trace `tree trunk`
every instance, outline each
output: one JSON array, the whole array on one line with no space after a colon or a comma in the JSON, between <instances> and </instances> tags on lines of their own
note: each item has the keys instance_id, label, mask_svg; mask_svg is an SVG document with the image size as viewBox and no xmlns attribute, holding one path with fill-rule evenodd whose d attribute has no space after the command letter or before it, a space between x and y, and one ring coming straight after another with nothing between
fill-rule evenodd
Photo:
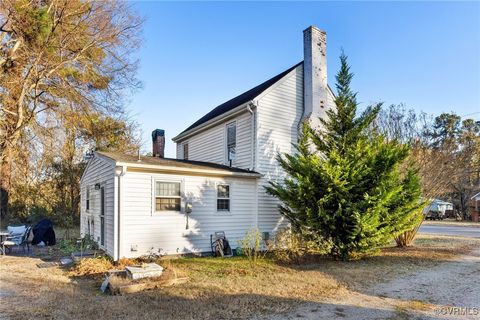
<instances>
[{"instance_id":1,"label":"tree trunk","mask_svg":"<svg viewBox=\"0 0 480 320\"><path fill-rule=\"evenodd\" d=\"M1 146L0 155L0 220L4 220L8 213L8 206L9 194L11 186L11 155L12 151L10 147L5 145Z\"/></svg>"},{"instance_id":2,"label":"tree trunk","mask_svg":"<svg viewBox=\"0 0 480 320\"><path fill-rule=\"evenodd\" d=\"M418 224L416 227L411 230L405 232L396 237L395 239L397 247L405 247L410 246L413 242L420 227L423 222L423 218Z\"/></svg>"}]
</instances>

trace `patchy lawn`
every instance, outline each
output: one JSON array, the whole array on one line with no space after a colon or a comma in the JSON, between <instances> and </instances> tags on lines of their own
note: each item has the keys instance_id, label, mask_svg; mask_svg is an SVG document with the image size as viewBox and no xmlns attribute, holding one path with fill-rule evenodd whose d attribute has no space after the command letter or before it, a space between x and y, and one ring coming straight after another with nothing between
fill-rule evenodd
<instances>
[{"instance_id":1,"label":"patchy lawn","mask_svg":"<svg viewBox=\"0 0 480 320\"><path fill-rule=\"evenodd\" d=\"M339 317L356 319L374 317L399 319L410 312L415 312L419 316L432 312L437 303L433 299L412 296L405 299L395 296L386 289L392 282L400 290L409 285L408 280L422 274L459 260L473 248L480 245L480 240L454 237L420 236L416 242L416 246L407 249L385 248L379 254L359 261L345 262L332 261L325 258L299 265L284 265L269 259L261 259L254 268L245 258L179 258L159 261L162 265L190 278L189 282L173 287L159 289L123 296L109 296L101 294L98 289L101 281L99 277L75 277L71 272L57 267L45 269L37 268L36 264L43 261L39 258L6 256L0 258L0 315L8 319L39 319L46 318L65 319L69 318L82 319L102 318L115 319L139 318L146 319L194 319L267 318L304 317L313 319Z\"/></svg>"}]
</instances>

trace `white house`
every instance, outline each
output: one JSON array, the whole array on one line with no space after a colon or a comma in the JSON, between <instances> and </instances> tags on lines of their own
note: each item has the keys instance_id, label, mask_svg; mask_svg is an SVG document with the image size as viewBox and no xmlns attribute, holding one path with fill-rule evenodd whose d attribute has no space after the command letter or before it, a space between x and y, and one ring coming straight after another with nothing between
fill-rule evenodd
<instances>
[{"instance_id":1,"label":"white house","mask_svg":"<svg viewBox=\"0 0 480 320\"><path fill-rule=\"evenodd\" d=\"M445 215L445 212L448 210L453 210L453 204L449 202L444 201L439 199L434 199L431 203L429 207L429 211L437 212L443 214L441 215Z\"/></svg>"},{"instance_id":2,"label":"white house","mask_svg":"<svg viewBox=\"0 0 480 320\"><path fill-rule=\"evenodd\" d=\"M89 162L81 181L81 234L89 234L114 258L140 256L160 249L166 254L210 252L210 235L217 231L225 231L233 248L248 229L258 228L263 232L274 233L286 223L278 212L278 201L265 192L264 187L270 181L282 178L283 173L276 160L277 153L293 153L302 121L309 121L314 125L318 125L318 118L324 116L327 109L334 107L334 96L327 83L326 33L312 26L304 30L304 60L265 82L218 106L172 139L177 145L176 159L163 159L164 133L161 129L152 132L153 148L153 157L135 157L115 153L97 152ZM185 211L190 203L191 213Z\"/></svg>"}]
</instances>

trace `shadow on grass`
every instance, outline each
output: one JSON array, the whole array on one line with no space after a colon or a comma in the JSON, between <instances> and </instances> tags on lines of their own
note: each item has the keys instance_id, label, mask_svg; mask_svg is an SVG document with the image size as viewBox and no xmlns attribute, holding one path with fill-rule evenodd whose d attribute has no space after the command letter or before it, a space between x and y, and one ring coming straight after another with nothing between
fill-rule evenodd
<instances>
[{"instance_id":1,"label":"shadow on grass","mask_svg":"<svg viewBox=\"0 0 480 320\"><path fill-rule=\"evenodd\" d=\"M296 319L300 318L321 319L343 318L352 319L404 319L397 317L403 315L396 309L364 307L341 303L341 296L338 303L322 303L303 300L249 293L233 294L226 294L214 288L207 289L190 285L181 286L167 290L156 290L121 296L109 296L93 293L90 282L80 284L54 283L45 283L43 288L39 288L35 295L8 292L2 297L3 301L0 311L5 319L94 319L98 318L109 319ZM2 285L28 288L32 286L28 280L19 278L16 282L11 279L2 279Z\"/></svg>"}]
</instances>

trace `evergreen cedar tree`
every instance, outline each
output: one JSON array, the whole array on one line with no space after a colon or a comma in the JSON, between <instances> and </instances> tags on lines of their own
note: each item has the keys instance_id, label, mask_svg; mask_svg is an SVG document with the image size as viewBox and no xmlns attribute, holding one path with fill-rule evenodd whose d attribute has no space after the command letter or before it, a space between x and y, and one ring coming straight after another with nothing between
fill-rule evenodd
<instances>
[{"instance_id":1,"label":"evergreen cedar tree","mask_svg":"<svg viewBox=\"0 0 480 320\"><path fill-rule=\"evenodd\" d=\"M420 180L414 165L406 162L409 154L409 147L395 140L391 141L374 129L372 123L379 113L381 104L369 107L358 116L356 94L349 88L353 76L347 63L347 58L343 53L340 58L342 66L336 77L337 98L335 100L336 110L328 110L326 119L320 119L322 130L315 130L309 126L308 121L304 123L302 133L295 147L297 153L278 155L278 162L287 174L283 181L273 182L266 188L267 192L281 200L280 213L289 220L293 232L299 233L305 240L321 241L328 244L328 254L337 259L348 260L374 251L379 247L387 244L396 236L417 226L423 217L422 213L421 190Z\"/></svg>"}]
</instances>

